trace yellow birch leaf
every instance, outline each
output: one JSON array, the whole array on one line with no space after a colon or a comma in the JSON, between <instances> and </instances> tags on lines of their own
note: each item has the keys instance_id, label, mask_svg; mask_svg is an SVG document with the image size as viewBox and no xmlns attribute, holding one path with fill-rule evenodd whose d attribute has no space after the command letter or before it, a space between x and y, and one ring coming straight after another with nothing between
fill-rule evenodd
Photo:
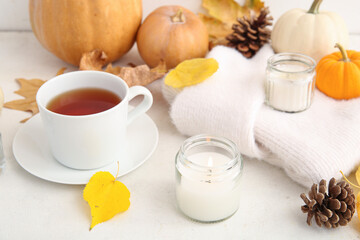
<instances>
[{"instance_id":1,"label":"yellow birch leaf","mask_svg":"<svg viewBox=\"0 0 360 240\"><path fill-rule=\"evenodd\" d=\"M211 58L205 59L207 58L194 58L196 59L186 60L179 64L175 69L171 70L165 78L165 84L174 88L182 88L188 86L194 85L202 82L208 78L218 70L218 63L215 59Z\"/></svg>"},{"instance_id":2,"label":"yellow birch leaf","mask_svg":"<svg viewBox=\"0 0 360 240\"><path fill-rule=\"evenodd\" d=\"M87 201L91 209L92 220L90 230L96 225L105 221L109 220L117 214L125 211L129 208L130 204L130 193L126 186L122 183L116 180L112 174L108 172L98 172L93 175L83 191L83 197L85 201Z\"/></svg>"}]
</instances>

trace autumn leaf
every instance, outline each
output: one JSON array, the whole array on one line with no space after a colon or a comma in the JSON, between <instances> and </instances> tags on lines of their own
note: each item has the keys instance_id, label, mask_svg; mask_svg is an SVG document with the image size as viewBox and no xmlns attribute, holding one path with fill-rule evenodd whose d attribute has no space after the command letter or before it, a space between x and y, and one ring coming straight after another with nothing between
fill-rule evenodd
<instances>
[{"instance_id":1,"label":"autumn leaf","mask_svg":"<svg viewBox=\"0 0 360 240\"><path fill-rule=\"evenodd\" d=\"M147 65L143 65L127 67L114 66L114 68L110 62L106 67L104 71L118 76L126 82L129 87L137 85L145 86L158 79L164 76L166 72L166 67L164 63L160 63L156 68L150 69ZM80 63L79 70L96 70L101 71L107 59L107 57L105 53L99 50L95 50L88 53L83 54Z\"/></svg>"},{"instance_id":2,"label":"autumn leaf","mask_svg":"<svg viewBox=\"0 0 360 240\"><path fill-rule=\"evenodd\" d=\"M199 16L200 18L204 23L208 31L209 35L209 41L211 45L210 48L217 45L225 45L226 43L226 36L232 33L232 29L227 25L229 24L224 23L221 21L214 18L200 13Z\"/></svg>"},{"instance_id":3,"label":"autumn leaf","mask_svg":"<svg viewBox=\"0 0 360 240\"><path fill-rule=\"evenodd\" d=\"M243 16L243 12L242 8L236 1L232 0L203 0L202 2L202 6L208 11L209 15L225 23L229 23L234 22L234 18L236 20L237 17L239 17Z\"/></svg>"},{"instance_id":4,"label":"autumn leaf","mask_svg":"<svg viewBox=\"0 0 360 240\"><path fill-rule=\"evenodd\" d=\"M80 60L79 69L80 70L96 70L100 71L105 64L107 59L107 55L103 51L96 49L95 50L83 54Z\"/></svg>"},{"instance_id":5,"label":"autumn leaf","mask_svg":"<svg viewBox=\"0 0 360 240\"><path fill-rule=\"evenodd\" d=\"M91 213L92 219L91 223L90 230L96 225L105 221L109 220L117 214L125 211L129 208L130 204L129 197L130 199L130 193L126 186L122 183L116 180L116 179L111 173L107 172L98 172L93 175L83 191L83 197L85 201L87 201L91 209Z\"/></svg>"},{"instance_id":6,"label":"autumn leaf","mask_svg":"<svg viewBox=\"0 0 360 240\"><path fill-rule=\"evenodd\" d=\"M358 215L359 221L360 219L360 192L358 192L356 199L356 208ZM360 167L358 167L358 168L355 175L356 177L356 179L359 186L360 184Z\"/></svg>"},{"instance_id":7,"label":"autumn leaf","mask_svg":"<svg viewBox=\"0 0 360 240\"><path fill-rule=\"evenodd\" d=\"M171 70L165 78L165 84L174 88L182 88L188 86L194 85L202 82L208 78L218 70L218 62L213 58L194 58L196 59L186 60L180 63L175 69Z\"/></svg>"},{"instance_id":8,"label":"autumn leaf","mask_svg":"<svg viewBox=\"0 0 360 240\"><path fill-rule=\"evenodd\" d=\"M231 24L236 22L236 19L245 15L250 15L250 11L252 11L256 14L260 13L260 9L264 7L264 3L260 0L246 0L243 6L240 6L236 1L232 0L202 0L202 6L207 10L209 15L214 18L226 24Z\"/></svg>"},{"instance_id":9,"label":"autumn leaf","mask_svg":"<svg viewBox=\"0 0 360 240\"><path fill-rule=\"evenodd\" d=\"M166 73L156 72L158 71L153 71L146 65L141 65L134 67L118 67L120 66L113 67L111 63L106 67L105 71L116 75L122 78L126 82L129 87L137 85L143 85L143 86L147 85L156 80L164 76L165 74Z\"/></svg>"},{"instance_id":10,"label":"autumn leaf","mask_svg":"<svg viewBox=\"0 0 360 240\"><path fill-rule=\"evenodd\" d=\"M356 179L358 184L360 185L360 165L355 174Z\"/></svg>"},{"instance_id":11,"label":"autumn leaf","mask_svg":"<svg viewBox=\"0 0 360 240\"><path fill-rule=\"evenodd\" d=\"M23 78L16 79L16 80L20 85L20 89L14 92L17 94L25 98L23 99L15 100L8 102L5 103L4 106L6 108L30 112L32 113L32 116L28 118L21 120L21 124L25 122L33 116L39 112L38 107L36 101L36 96L37 92L41 85L45 84L45 80L37 79L30 79L28 80ZM57 73L56 75L58 75L63 74L66 68L61 68Z\"/></svg>"},{"instance_id":12,"label":"autumn leaf","mask_svg":"<svg viewBox=\"0 0 360 240\"><path fill-rule=\"evenodd\" d=\"M168 71L165 61L162 59L161 59L158 65L150 70L151 72L155 72L161 74L166 74Z\"/></svg>"},{"instance_id":13,"label":"autumn leaf","mask_svg":"<svg viewBox=\"0 0 360 240\"><path fill-rule=\"evenodd\" d=\"M246 0L243 6L239 5L236 1L232 0L203 0L202 3L203 8L207 11L208 15L199 14L199 16L207 27L209 34L210 43L210 47L217 45L225 45L226 41L225 37L232 33L232 25L237 22L236 19L245 16L250 16L250 14L258 15L260 11L264 6L264 3L260 0Z\"/></svg>"},{"instance_id":14,"label":"autumn leaf","mask_svg":"<svg viewBox=\"0 0 360 240\"><path fill-rule=\"evenodd\" d=\"M360 186L360 166L359 166L355 174L356 180L358 185L356 185L349 181L343 173L341 170L340 172L343 176L346 181L351 185L354 187L358 188L359 190ZM357 210L359 221L360 219L360 192L358 192L356 199L356 212Z\"/></svg>"}]
</instances>

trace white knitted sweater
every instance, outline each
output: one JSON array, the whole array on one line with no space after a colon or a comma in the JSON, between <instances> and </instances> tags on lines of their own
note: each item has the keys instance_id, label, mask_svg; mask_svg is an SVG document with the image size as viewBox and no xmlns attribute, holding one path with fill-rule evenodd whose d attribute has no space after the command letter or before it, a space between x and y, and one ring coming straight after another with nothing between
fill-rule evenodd
<instances>
[{"instance_id":1,"label":"white knitted sweater","mask_svg":"<svg viewBox=\"0 0 360 240\"><path fill-rule=\"evenodd\" d=\"M235 50L221 46L216 47L206 56L214 58L219 62L219 70L207 80L200 84L186 88L177 95L172 104L170 113L173 121L179 131L186 135L193 135L203 133L215 134L229 138L237 144L241 152L248 157L262 159L272 164L283 168L292 179L305 186L309 186L314 182L318 182L323 178L328 180L332 177L340 178L340 169L347 175L360 163L360 99L345 101L337 101L328 97L316 90L312 106L304 112L291 114L277 111L270 108L264 104L264 89L263 84L267 59L274 54L270 46L266 45L250 60L246 59Z\"/></svg>"}]
</instances>

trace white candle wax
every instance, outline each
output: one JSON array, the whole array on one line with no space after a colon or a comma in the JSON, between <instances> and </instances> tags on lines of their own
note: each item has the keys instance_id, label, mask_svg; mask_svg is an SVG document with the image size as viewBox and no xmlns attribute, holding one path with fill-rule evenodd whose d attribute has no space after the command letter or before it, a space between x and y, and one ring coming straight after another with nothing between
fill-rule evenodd
<instances>
[{"instance_id":1,"label":"white candle wax","mask_svg":"<svg viewBox=\"0 0 360 240\"><path fill-rule=\"evenodd\" d=\"M304 110L308 108L311 103L312 94L313 90L313 84L314 72L307 72L309 66L301 62L293 61L286 61L281 63L280 63L275 66L276 70L272 69L268 69L267 74L266 86L267 96L267 103L274 108L282 111L291 112L296 112Z\"/></svg>"},{"instance_id":2,"label":"white candle wax","mask_svg":"<svg viewBox=\"0 0 360 240\"><path fill-rule=\"evenodd\" d=\"M178 205L182 212L191 218L201 221L208 222L216 221L224 219L230 216L238 209L239 203L239 187L234 178L230 178L224 181L217 181L211 174L207 175L205 181L200 181L197 179L195 174L184 167L182 167L178 170L183 173L181 177L180 184L177 185L176 189L176 193ZM209 168L221 166L229 162L229 158L219 153L213 152L205 152L192 155L187 159L202 166L208 166Z\"/></svg>"}]
</instances>

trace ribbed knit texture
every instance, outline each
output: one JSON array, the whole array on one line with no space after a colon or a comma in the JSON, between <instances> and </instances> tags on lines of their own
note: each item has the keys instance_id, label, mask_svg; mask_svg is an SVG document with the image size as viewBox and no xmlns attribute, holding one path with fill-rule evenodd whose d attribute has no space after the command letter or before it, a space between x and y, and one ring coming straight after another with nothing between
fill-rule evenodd
<instances>
[{"instance_id":1,"label":"ribbed knit texture","mask_svg":"<svg viewBox=\"0 0 360 240\"><path fill-rule=\"evenodd\" d=\"M268 58L274 54L269 45L265 45L252 59L246 59L234 49L221 46L216 47L206 56L214 58L219 62L219 70L212 76L202 83L195 86L187 87L174 98L170 112L173 122L181 133L189 136L202 133L214 134L226 137L236 142L242 154L255 158L262 159L274 165L281 167L295 181L309 188L314 182L318 182L322 179L330 180L331 177L341 178L340 169L347 175L360 163L360 99L345 101L337 101L328 97L316 90L312 106L304 112L291 114L277 111L270 108L264 104L264 84L266 63Z\"/></svg>"}]
</instances>

